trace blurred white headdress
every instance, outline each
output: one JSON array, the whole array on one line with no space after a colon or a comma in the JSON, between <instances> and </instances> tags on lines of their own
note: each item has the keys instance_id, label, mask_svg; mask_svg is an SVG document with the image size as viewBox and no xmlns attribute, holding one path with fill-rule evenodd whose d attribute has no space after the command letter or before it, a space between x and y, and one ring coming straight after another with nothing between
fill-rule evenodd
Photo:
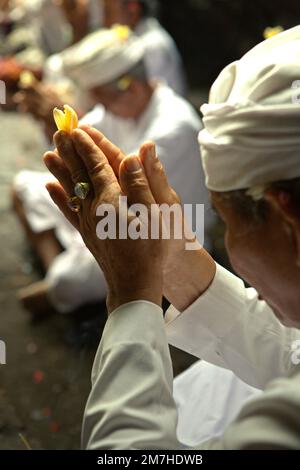
<instances>
[{"instance_id":1,"label":"blurred white headdress","mask_svg":"<svg viewBox=\"0 0 300 470\"><path fill-rule=\"evenodd\" d=\"M91 34L77 44L70 48L62 54L62 58L63 68L67 76L79 85L83 89L89 89L109 83L117 79L127 72L139 62L144 57L144 49L142 41L134 35L127 26L117 25L109 29L103 29Z\"/></svg>"}]
</instances>

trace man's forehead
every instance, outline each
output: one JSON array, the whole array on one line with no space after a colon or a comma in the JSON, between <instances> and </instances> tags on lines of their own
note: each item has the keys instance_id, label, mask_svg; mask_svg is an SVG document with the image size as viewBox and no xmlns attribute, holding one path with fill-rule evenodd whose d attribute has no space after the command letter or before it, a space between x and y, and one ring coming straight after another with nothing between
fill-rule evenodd
<instances>
[{"instance_id":1,"label":"man's forehead","mask_svg":"<svg viewBox=\"0 0 300 470\"><path fill-rule=\"evenodd\" d=\"M115 82L111 82L106 84L94 87L95 88L90 89L90 92L98 94L105 94L110 93L117 90L116 84Z\"/></svg>"}]
</instances>

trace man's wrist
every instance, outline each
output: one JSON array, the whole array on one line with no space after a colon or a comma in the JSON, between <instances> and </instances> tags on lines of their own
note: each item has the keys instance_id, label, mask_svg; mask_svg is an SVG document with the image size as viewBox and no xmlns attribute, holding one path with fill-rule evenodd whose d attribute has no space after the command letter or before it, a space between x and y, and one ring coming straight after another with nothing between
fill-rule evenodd
<instances>
[{"instance_id":1,"label":"man's wrist","mask_svg":"<svg viewBox=\"0 0 300 470\"><path fill-rule=\"evenodd\" d=\"M174 266L171 272L165 273L164 282L164 294L177 310L183 312L198 299L201 295L205 293L212 283L215 277L216 271L216 263L204 249L201 249L196 251L184 251L181 257L178 257L178 262L176 267Z\"/></svg>"},{"instance_id":2,"label":"man's wrist","mask_svg":"<svg viewBox=\"0 0 300 470\"><path fill-rule=\"evenodd\" d=\"M151 286L151 288L139 289L132 289L132 287L121 291L115 291L109 290L107 298L107 310L109 315L114 311L121 306L134 301L147 301L155 304L161 307L162 303L163 294L161 286Z\"/></svg>"}]
</instances>

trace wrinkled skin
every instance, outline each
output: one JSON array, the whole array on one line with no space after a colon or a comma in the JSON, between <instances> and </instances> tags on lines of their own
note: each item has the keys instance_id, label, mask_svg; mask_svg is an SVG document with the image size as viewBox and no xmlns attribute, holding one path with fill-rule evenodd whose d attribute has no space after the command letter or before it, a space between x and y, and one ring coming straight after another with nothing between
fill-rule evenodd
<instances>
[{"instance_id":1,"label":"wrinkled skin","mask_svg":"<svg viewBox=\"0 0 300 470\"><path fill-rule=\"evenodd\" d=\"M238 214L229 200L224 199L216 193L212 194L213 203L226 225L226 234L225 238L226 246L232 265L237 273L253 287L257 290L261 298L265 300L272 308L278 318L287 326L300 326L299 314L300 292L299 288L300 278L300 212L288 195L282 192L274 191L269 191L266 197L268 201L268 210L265 220L251 222L248 218Z\"/></svg>"},{"instance_id":2,"label":"wrinkled skin","mask_svg":"<svg viewBox=\"0 0 300 470\"><path fill-rule=\"evenodd\" d=\"M52 198L67 218L80 233L88 248L94 256L104 273L108 286L108 297L107 301L108 311L111 312L121 305L127 302L140 299L148 300L160 305L162 301L162 262L164 253L162 240L109 239L100 241L96 230L99 219L96 215L97 208L103 204L109 204L114 207L119 215L119 197L125 192L132 203L136 203L135 198L139 197L142 204L149 208L155 201L149 189L148 183L140 161L137 157L124 157L119 149L113 146L96 130L82 127L86 130L78 129L67 135L61 132L56 133L55 140L57 148L56 152L50 152L45 155L44 160L48 168L56 177L62 186L51 182L47 187ZM88 196L81 204L81 211L77 214L71 211L67 204L67 197L73 194L74 183L83 181L90 182L91 191ZM119 181L108 161L120 161L123 171ZM133 171L129 171L129 162L135 162L138 166ZM132 220L130 215L125 216L124 223L128 225ZM100 150L99 145L106 150L105 154Z\"/></svg>"}]
</instances>

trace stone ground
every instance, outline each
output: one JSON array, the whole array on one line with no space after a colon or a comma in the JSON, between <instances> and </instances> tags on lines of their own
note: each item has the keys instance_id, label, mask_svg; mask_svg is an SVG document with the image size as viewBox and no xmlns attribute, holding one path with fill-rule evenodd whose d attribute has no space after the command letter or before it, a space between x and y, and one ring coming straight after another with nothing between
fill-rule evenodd
<instances>
[{"instance_id":1,"label":"stone ground","mask_svg":"<svg viewBox=\"0 0 300 470\"><path fill-rule=\"evenodd\" d=\"M39 129L36 124L26 117L21 117L13 113L0 113L0 281L0 339L6 343L6 365L0 365L0 449L26 449L25 441L33 449L80 449L80 435L82 415L90 387L90 372L94 355L106 318L104 305L91 306L69 316L54 315L41 321L33 323L18 302L17 290L42 277L36 262L11 209L9 197L11 182L17 172L25 168L42 169L41 156L44 150L44 143ZM173 348L172 353L175 375L187 368L195 359Z\"/></svg>"}]
</instances>

